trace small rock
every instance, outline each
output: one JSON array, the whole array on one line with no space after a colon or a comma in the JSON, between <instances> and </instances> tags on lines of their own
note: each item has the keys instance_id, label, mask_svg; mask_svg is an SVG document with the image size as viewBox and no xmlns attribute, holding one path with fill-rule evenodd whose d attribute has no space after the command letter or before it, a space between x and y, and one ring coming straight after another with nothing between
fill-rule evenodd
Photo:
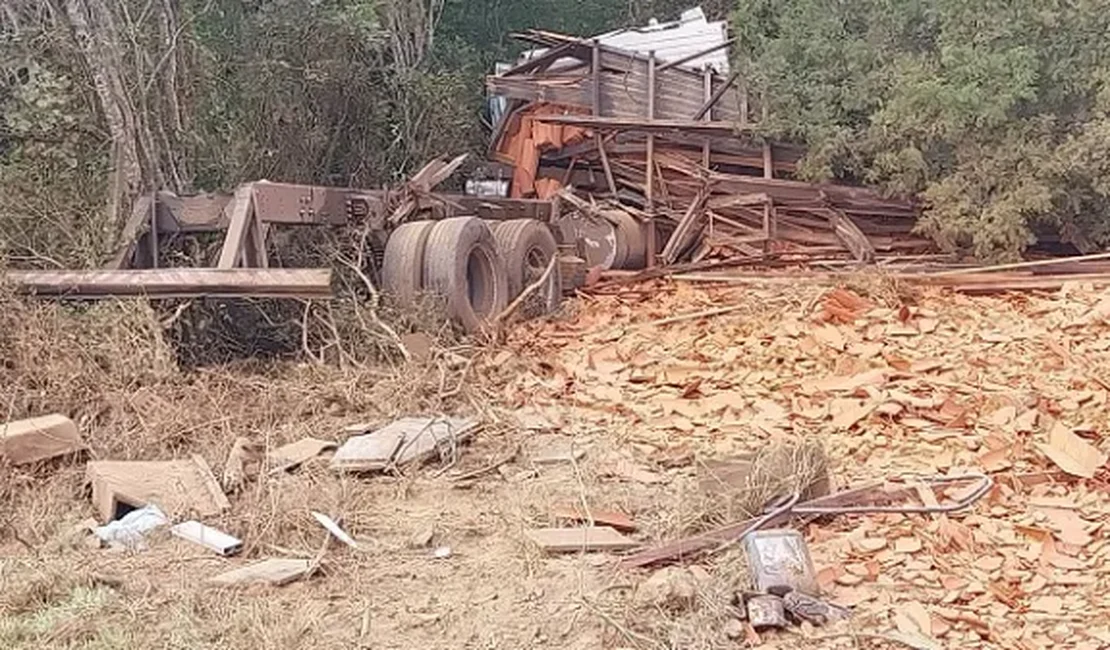
<instances>
[{"instance_id":1,"label":"small rock","mask_svg":"<svg viewBox=\"0 0 1110 650\"><path fill-rule=\"evenodd\" d=\"M443 546L435 549L433 553L433 556L438 559L445 559L451 557L452 553L451 547L447 546Z\"/></svg>"},{"instance_id":2,"label":"small rock","mask_svg":"<svg viewBox=\"0 0 1110 650\"><path fill-rule=\"evenodd\" d=\"M410 536L408 543L410 547L415 549L428 547L432 543L434 536L434 526L429 525L418 530Z\"/></svg>"},{"instance_id":3,"label":"small rock","mask_svg":"<svg viewBox=\"0 0 1110 650\"><path fill-rule=\"evenodd\" d=\"M745 637L745 625L739 620L730 618L725 623L723 627L723 632L728 639L735 640Z\"/></svg>"},{"instance_id":4,"label":"small rock","mask_svg":"<svg viewBox=\"0 0 1110 650\"><path fill-rule=\"evenodd\" d=\"M656 572L637 587L633 600L637 608L654 608L680 611L693 607L696 601L697 587L697 582L693 574L687 569L676 567L667 567Z\"/></svg>"}]
</instances>

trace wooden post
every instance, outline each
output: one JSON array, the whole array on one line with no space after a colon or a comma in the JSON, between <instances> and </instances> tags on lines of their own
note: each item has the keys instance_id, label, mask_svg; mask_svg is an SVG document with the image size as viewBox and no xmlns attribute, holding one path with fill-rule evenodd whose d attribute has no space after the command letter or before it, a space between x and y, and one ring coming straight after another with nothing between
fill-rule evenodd
<instances>
[{"instance_id":1,"label":"wooden post","mask_svg":"<svg viewBox=\"0 0 1110 650\"><path fill-rule=\"evenodd\" d=\"M711 65L705 64L703 71L703 101L707 104L712 96L712 83L713 75ZM711 162L711 145L708 135L703 142L702 161L703 167L709 170ZM705 115L706 121L712 121L712 107Z\"/></svg>"},{"instance_id":2,"label":"wooden post","mask_svg":"<svg viewBox=\"0 0 1110 650\"><path fill-rule=\"evenodd\" d=\"M149 239L149 243L152 268L159 268L159 234L156 215L157 197L157 193L152 191L151 194L149 218L150 216Z\"/></svg>"},{"instance_id":3,"label":"wooden post","mask_svg":"<svg viewBox=\"0 0 1110 650\"><path fill-rule=\"evenodd\" d=\"M592 58L591 65L592 87L592 111L594 116L601 116L601 74L600 51L600 45L599 41L595 39L592 43Z\"/></svg>"},{"instance_id":4,"label":"wooden post","mask_svg":"<svg viewBox=\"0 0 1110 650\"><path fill-rule=\"evenodd\" d=\"M764 177L768 179L773 178L773 155L771 142L764 135L763 150L763 157ZM765 123L769 117L769 111L766 99L766 95L764 95L761 102L762 119L760 123Z\"/></svg>"},{"instance_id":5,"label":"wooden post","mask_svg":"<svg viewBox=\"0 0 1110 650\"><path fill-rule=\"evenodd\" d=\"M656 263L656 234L654 210L655 145L655 133L649 133L647 137L646 164L646 202L649 215L646 224L646 261L648 267L654 267ZM648 67L648 121L653 121L655 117L656 75L656 54L652 50L649 54Z\"/></svg>"}]
</instances>

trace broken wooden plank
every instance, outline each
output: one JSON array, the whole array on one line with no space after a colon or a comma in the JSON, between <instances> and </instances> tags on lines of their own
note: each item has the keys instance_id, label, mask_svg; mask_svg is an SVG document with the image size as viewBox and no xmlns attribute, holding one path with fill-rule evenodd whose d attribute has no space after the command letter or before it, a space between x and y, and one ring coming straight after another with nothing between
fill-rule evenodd
<instances>
[{"instance_id":1,"label":"broken wooden plank","mask_svg":"<svg viewBox=\"0 0 1110 650\"><path fill-rule=\"evenodd\" d=\"M307 559L287 559L273 558L226 572L209 579L209 584L226 587L246 586L260 584L275 586L280 586L288 584L309 574L312 569L312 561Z\"/></svg>"},{"instance_id":2,"label":"broken wooden plank","mask_svg":"<svg viewBox=\"0 0 1110 650\"><path fill-rule=\"evenodd\" d=\"M589 510L580 505L561 505L554 508L552 512L553 519L581 523L586 523L595 526L608 526L620 532L634 532L637 528L635 522L629 517L623 513L615 511L589 508Z\"/></svg>"},{"instance_id":3,"label":"broken wooden plank","mask_svg":"<svg viewBox=\"0 0 1110 650\"><path fill-rule=\"evenodd\" d=\"M75 422L58 413L5 423L0 426L0 457L15 465L31 463L82 451L87 448L79 433Z\"/></svg>"},{"instance_id":4,"label":"broken wooden plank","mask_svg":"<svg viewBox=\"0 0 1110 650\"><path fill-rule=\"evenodd\" d=\"M395 465L399 466L426 459L441 448L448 448L468 438L477 428L477 422L463 418L424 418L410 417L397 420L374 432L348 439L337 451L331 462L332 469L338 471L380 471Z\"/></svg>"},{"instance_id":5,"label":"broken wooden plank","mask_svg":"<svg viewBox=\"0 0 1110 650\"><path fill-rule=\"evenodd\" d=\"M269 472L274 474L294 468L326 451L337 447L337 443L308 437L295 442L285 445L273 450L268 454L267 459L271 468Z\"/></svg>"},{"instance_id":6,"label":"broken wooden plank","mask_svg":"<svg viewBox=\"0 0 1110 650\"><path fill-rule=\"evenodd\" d=\"M651 120L646 118L618 117L609 117L569 114L560 115L552 114L536 114L531 117L538 122L605 130L622 130L660 133L661 132L672 132L695 133L707 135L735 135L738 127L732 122L706 121L700 117L696 120L680 119L663 119Z\"/></svg>"},{"instance_id":7,"label":"broken wooden plank","mask_svg":"<svg viewBox=\"0 0 1110 650\"><path fill-rule=\"evenodd\" d=\"M526 536L544 551L551 553L564 553L598 551L624 551L638 546L638 542L621 534L611 527L605 526L594 527L533 529L525 532Z\"/></svg>"},{"instance_id":8,"label":"broken wooden plank","mask_svg":"<svg viewBox=\"0 0 1110 650\"><path fill-rule=\"evenodd\" d=\"M130 510L154 504L171 517L193 515L204 517L217 515L230 508L230 504L219 486L206 461L197 454L188 459L172 461L94 461L87 464L87 480L92 488L92 501L102 521L109 522Z\"/></svg>"},{"instance_id":9,"label":"broken wooden plank","mask_svg":"<svg viewBox=\"0 0 1110 650\"><path fill-rule=\"evenodd\" d=\"M120 297L142 297L154 299L209 297L331 298L331 269L289 269L285 268L245 269L175 268L170 269L59 271L31 271L13 270L0 273L0 281L11 284L18 293L37 296L61 296L78 299L96 299Z\"/></svg>"}]
</instances>

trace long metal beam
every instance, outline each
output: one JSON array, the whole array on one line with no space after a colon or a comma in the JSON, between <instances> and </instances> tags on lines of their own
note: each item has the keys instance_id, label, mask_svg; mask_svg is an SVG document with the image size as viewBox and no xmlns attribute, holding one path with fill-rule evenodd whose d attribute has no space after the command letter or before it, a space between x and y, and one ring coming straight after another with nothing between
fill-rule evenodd
<instances>
[{"instance_id":1,"label":"long metal beam","mask_svg":"<svg viewBox=\"0 0 1110 650\"><path fill-rule=\"evenodd\" d=\"M296 298L331 298L331 269L250 269L176 268L172 269L39 271L33 270L12 270L0 274L0 283L10 284L18 293L36 296L87 299L100 299L117 297L180 298L217 297Z\"/></svg>"}]
</instances>

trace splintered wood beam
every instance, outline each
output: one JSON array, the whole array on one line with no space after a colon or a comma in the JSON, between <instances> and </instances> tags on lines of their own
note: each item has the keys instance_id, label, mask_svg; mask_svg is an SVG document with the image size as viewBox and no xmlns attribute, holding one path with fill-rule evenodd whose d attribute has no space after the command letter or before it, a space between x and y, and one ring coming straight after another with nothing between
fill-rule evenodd
<instances>
[{"instance_id":1,"label":"splintered wood beam","mask_svg":"<svg viewBox=\"0 0 1110 650\"><path fill-rule=\"evenodd\" d=\"M725 94L739 76L739 71L734 71L703 105L692 118L695 122L701 120ZM741 125L746 127L746 119L744 119L745 114L742 109L741 116Z\"/></svg>"},{"instance_id":2,"label":"splintered wood beam","mask_svg":"<svg viewBox=\"0 0 1110 650\"><path fill-rule=\"evenodd\" d=\"M703 70L703 93L704 101L708 102L712 96L712 86L713 74L710 66L706 64ZM706 138L703 143L702 154L702 164L706 169L710 168L711 162L711 143L709 138ZM705 116L706 121L712 121L712 109Z\"/></svg>"},{"instance_id":3,"label":"splintered wood beam","mask_svg":"<svg viewBox=\"0 0 1110 650\"><path fill-rule=\"evenodd\" d=\"M323 298L331 296L331 271L327 269L241 269L175 268L166 269L63 271L8 271L0 274L0 281L9 282L21 294L48 297L66 297L80 299L92 299L122 297L168 298L217 297Z\"/></svg>"},{"instance_id":4,"label":"splintered wood beam","mask_svg":"<svg viewBox=\"0 0 1110 650\"><path fill-rule=\"evenodd\" d=\"M618 193L612 170L606 148L604 140L600 134L595 134L596 145L600 156L604 172L609 191L612 196L616 197ZM564 182L564 186L568 183Z\"/></svg>"},{"instance_id":5,"label":"splintered wood beam","mask_svg":"<svg viewBox=\"0 0 1110 650\"><path fill-rule=\"evenodd\" d=\"M564 57L574 50L575 43L564 43L539 56L524 62L504 72L501 76L510 76L530 73L544 70L559 59Z\"/></svg>"},{"instance_id":6,"label":"splintered wood beam","mask_svg":"<svg viewBox=\"0 0 1110 650\"><path fill-rule=\"evenodd\" d=\"M237 189L229 206L230 210L229 225L218 262L217 269L232 269L238 265L243 255L244 245L248 235L248 231L253 222L254 211L253 202L253 184L249 183L241 186Z\"/></svg>"}]
</instances>

